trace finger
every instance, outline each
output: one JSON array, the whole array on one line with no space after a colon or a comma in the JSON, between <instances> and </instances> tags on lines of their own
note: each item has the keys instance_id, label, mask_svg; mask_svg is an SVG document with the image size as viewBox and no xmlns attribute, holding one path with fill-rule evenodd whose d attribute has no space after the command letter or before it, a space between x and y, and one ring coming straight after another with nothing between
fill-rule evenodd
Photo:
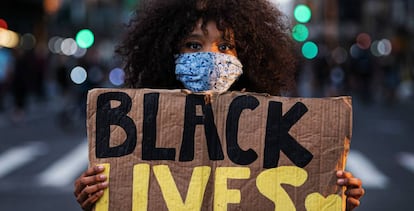
<instances>
[{"instance_id":1,"label":"finger","mask_svg":"<svg viewBox=\"0 0 414 211\"><path fill-rule=\"evenodd\" d=\"M351 178L353 177L352 173L346 171L338 170L336 173L337 177L340 178Z\"/></svg>"},{"instance_id":2,"label":"finger","mask_svg":"<svg viewBox=\"0 0 414 211\"><path fill-rule=\"evenodd\" d=\"M345 194L349 197L355 198L358 199L362 197L365 193L365 190L362 188L356 188L352 189L347 189L349 190L345 191Z\"/></svg>"},{"instance_id":3,"label":"finger","mask_svg":"<svg viewBox=\"0 0 414 211\"><path fill-rule=\"evenodd\" d=\"M86 200L87 202L88 198L92 195L94 195L98 192L102 191L106 188L108 187L108 182L102 182L97 184L85 187L79 195L78 194L77 201L81 204L83 204Z\"/></svg>"},{"instance_id":4,"label":"finger","mask_svg":"<svg viewBox=\"0 0 414 211\"><path fill-rule=\"evenodd\" d=\"M101 190L89 196L87 200L84 201L81 205L81 207L85 210L91 210L92 208L99 198L101 198L103 194L103 190Z\"/></svg>"},{"instance_id":5,"label":"finger","mask_svg":"<svg viewBox=\"0 0 414 211\"><path fill-rule=\"evenodd\" d=\"M79 195L80 193L86 186L95 184L98 182L100 182L106 180L106 178L104 175L96 177L95 176L100 173L104 171L104 167L102 166L95 166L88 169L75 181L75 190L74 192L75 196Z\"/></svg>"},{"instance_id":6,"label":"finger","mask_svg":"<svg viewBox=\"0 0 414 211\"><path fill-rule=\"evenodd\" d=\"M337 180L337 184L343 186L347 186L349 188L360 188L362 185L362 181L360 179L356 178L341 178Z\"/></svg>"},{"instance_id":7,"label":"finger","mask_svg":"<svg viewBox=\"0 0 414 211\"><path fill-rule=\"evenodd\" d=\"M359 206L360 205L360 201L359 200L352 197L348 197L347 200L347 210L353 210L354 208Z\"/></svg>"},{"instance_id":8,"label":"finger","mask_svg":"<svg viewBox=\"0 0 414 211\"><path fill-rule=\"evenodd\" d=\"M349 188L361 188L362 186L362 181L358 178L349 178L345 179L346 181L346 186Z\"/></svg>"},{"instance_id":9,"label":"finger","mask_svg":"<svg viewBox=\"0 0 414 211\"><path fill-rule=\"evenodd\" d=\"M94 166L88 169L86 169L88 170L84 172L85 176L90 176L95 175L104 171L104 167L100 165L96 165L98 166Z\"/></svg>"},{"instance_id":10,"label":"finger","mask_svg":"<svg viewBox=\"0 0 414 211\"><path fill-rule=\"evenodd\" d=\"M106 176L102 174L97 175L91 176L79 178L77 183L75 186L75 196L78 196L86 187L91 186L97 184L106 180Z\"/></svg>"},{"instance_id":11,"label":"finger","mask_svg":"<svg viewBox=\"0 0 414 211\"><path fill-rule=\"evenodd\" d=\"M345 171L344 170L343 174L345 178L353 178L353 176L351 172Z\"/></svg>"},{"instance_id":12,"label":"finger","mask_svg":"<svg viewBox=\"0 0 414 211\"><path fill-rule=\"evenodd\" d=\"M84 172L82 174L75 182L75 188L78 188L83 189L86 185L82 183L81 179L85 177L86 177L90 176L95 175L104 171L104 168L105 167L97 165L99 166L94 166L89 168Z\"/></svg>"}]
</instances>

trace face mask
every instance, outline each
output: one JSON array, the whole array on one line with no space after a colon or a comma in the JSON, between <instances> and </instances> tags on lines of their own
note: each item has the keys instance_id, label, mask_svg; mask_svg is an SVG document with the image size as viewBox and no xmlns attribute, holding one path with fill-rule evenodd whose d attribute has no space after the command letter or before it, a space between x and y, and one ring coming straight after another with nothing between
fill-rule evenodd
<instances>
[{"instance_id":1,"label":"face mask","mask_svg":"<svg viewBox=\"0 0 414 211\"><path fill-rule=\"evenodd\" d=\"M197 52L195 53L184 53L176 56L176 68L175 72L177 79L181 81L186 88L194 92L199 92L208 91L223 92L227 91L230 87L240 76L243 73L242 69L242 65L236 57L228 54L208 52Z\"/></svg>"}]
</instances>

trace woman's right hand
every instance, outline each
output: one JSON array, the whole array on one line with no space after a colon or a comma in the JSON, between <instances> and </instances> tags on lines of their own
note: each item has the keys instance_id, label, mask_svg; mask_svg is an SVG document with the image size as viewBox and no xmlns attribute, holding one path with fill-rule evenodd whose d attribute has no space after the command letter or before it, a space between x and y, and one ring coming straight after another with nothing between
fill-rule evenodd
<instances>
[{"instance_id":1,"label":"woman's right hand","mask_svg":"<svg viewBox=\"0 0 414 211\"><path fill-rule=\"evenodd\" d=\"M103 194L103 190L108 187L107 179L105 175L101 174L104 170L104 166L93 166L86 170L75 182L75 189L74 193L78 203L79 203L83 210L92 210L92 209L96 202Z\"/></svg>"}]
</instances>

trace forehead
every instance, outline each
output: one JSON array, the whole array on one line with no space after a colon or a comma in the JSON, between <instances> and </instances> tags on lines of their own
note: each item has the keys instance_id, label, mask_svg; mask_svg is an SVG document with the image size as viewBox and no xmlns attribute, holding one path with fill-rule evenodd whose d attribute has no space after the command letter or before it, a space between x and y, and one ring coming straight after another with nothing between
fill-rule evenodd
<instances>
[{"instance_id":1,"label":"forehead","mask_svg":"<svg viewBox=\"0 0 414 211\"><path fill-rule=\"evenodd\" d=\"M192 33L210 34L217 34L222 33L217 27L217 25L215 21L209 21L205 22L201 19L196 22L193 32L192 30Z\"/></svg>"},{"instance_id":2,"label":"forehead","mask_svg":"<svg viewBox=\"0 0 414 211\"><path fill-rule=\"evenodd\" d=\"M227 39L234 39L234 34L232 29L223 25L218 25L217 22L212 20L204 21L200 18L195 24L193 31L189 34L206 35L208 35L216 37L219 37Z\"/></svg>"}]
</instances>

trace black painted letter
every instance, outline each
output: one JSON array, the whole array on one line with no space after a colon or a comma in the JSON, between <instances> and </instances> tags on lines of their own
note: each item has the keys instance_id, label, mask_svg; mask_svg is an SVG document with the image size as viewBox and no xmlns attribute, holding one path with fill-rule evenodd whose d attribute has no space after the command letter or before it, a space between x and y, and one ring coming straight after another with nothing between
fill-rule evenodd
<instances>
[{"instance_id":1,"label":"black painted letter","mask_svg":"<svg viewBox=\"0 0 414 211\"><path fill-rule=\"evenodd\" d=\"M133 121L127 114L130 110L132 105L132 101L130 97L125 93L121 92L108 92L102 94L98 96L97 100L96 121L96 157L99 158L118 157L122 156L127 155L133 152L135 148L137 136L136 127ZM123 128L126 133L126 140L120 145L114 147L110 147L110 125L117 125ZM115 108L111 108L111 100L120 101L120 105Z\"/></svg>"},{"instance_id":2,"label":"black painted letter","mask_svg":"<svg viewBox=\"0 0 414 211\"><path fill-rule=\"evenodd\" d=\"M144 105L143 128L142 153L142 160L175 160L175 148L156 148L156 142L157 122L156 122L158 110L159 97L159 93L149 93L144 95Z\"/></svg>"},{"instance_id":3,"label":"black painted letter","mask_svg":"<svg viewBox=\"0 0 414 211\"><path fill-rule=\"evenodd\" d=\"M179 161L192 161L194 158L194 141L195 129L197 124L203 124L206 138L208 151L210 160L223 160L224 158L221 145L216 126L215 127L213 112L210 104L205 104L204 95L188 95L186 99L183 137ZM203 116L196 116L196 106L198 105L202 106Z\"/></svg>"},{"instance_id":4,"label":"black painted letter","mask_svg":"<svg viewBox=\"0 0 414 211\"><path fill-rule=\"evenodd\" d=\"M265 140L264 161L263 168L272 168L277 167L278 161L279 161L280 151L283 151L286 156L297 166L303 168L312 160L313 156L310 152L298 143L289 133L290 128L308 111L307 107L302 103L298 102L282 117L282 103L270 101L268 111L266 133Z\"/></svg>"},{"instance_id":5,"label":"black painted letter","mask_svg":"<svg viewBox=\"0 0 414 211\"><path fill-rule=\"evenodd\" d=\"M226 122L226 129L227 151L230 160L237 164L243 165L247 165L253 162L257 159L258 155L254 150L250 149L246 151L242 150L238 144L238 131L239 119L241 114L244 109L249 109L253 110L259 105L259 101L255 97L251 96L245 96L240 96L235 98L230 105Z\"/></svg>"}]
</instances>

